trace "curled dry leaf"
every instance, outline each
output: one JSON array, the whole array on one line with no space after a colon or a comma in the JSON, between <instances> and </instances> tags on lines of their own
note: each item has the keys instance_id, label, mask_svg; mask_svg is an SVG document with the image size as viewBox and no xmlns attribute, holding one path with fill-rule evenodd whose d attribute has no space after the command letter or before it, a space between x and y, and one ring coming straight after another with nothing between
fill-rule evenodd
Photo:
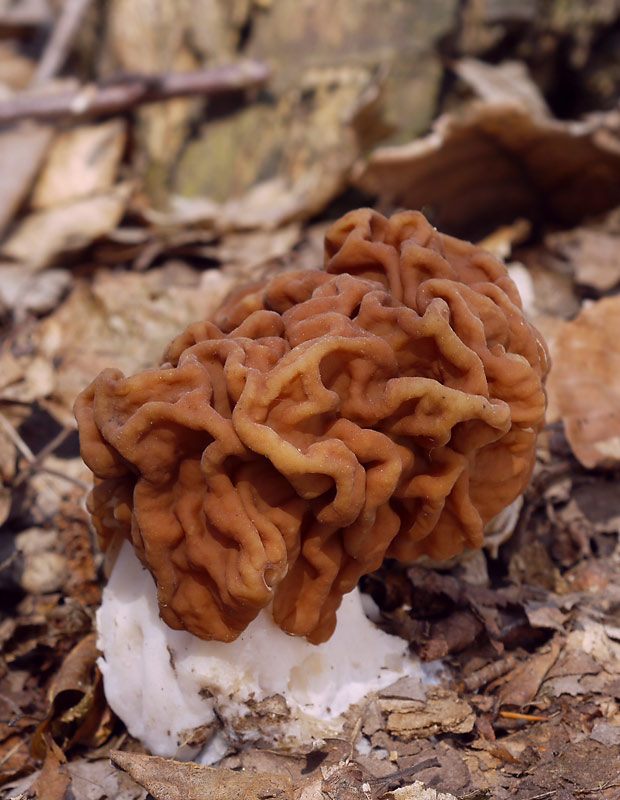
<instances>
[{"instance_id":1,"label":"curled dry leaf","mask_svg":"<svg viewBox=\"0 0 620 800\"><path fill-rule=\"evenodd\" d=\"M555 341L553 363L548 388L552 402L559 410L571 448L580 462L587 468L617 466L620 462L620 295L602 299L584 308L576 319L564 324Z\"/></svg>"},{"instance_id":2,"label":"curled dry leaf","mask_svg":"<svg viewBox=\"0 0 620 800\"><path fill-rule=\"evenodd\" d=\"M48 693L49 709L47 716L39 725L32 740L31 749L33 756L41 758L49 744L50 737L62 738L67 746L79 742L93 742L98 743L110 733L110 717L104 703L100 676L95 668L95 662L98 655L94 633L90 633L70 651L52 682ZM97 735L102 726L104 731L102 736Z\"/></svg>"},{"instance_id":3,"label":"curled dry leaf","mask_svg":"<svg viewBox=\"0 0 620 800\"><path fill-rule=\"evenodd\" d=\"M477 235L521 217L536 221L544 215L568 224L608 209L620 202L620 150L617 139L620 128L620 115L616 112L594 116L579 122L564 122L536 113L519 97L507 98L475 101L461 113L447 113L438 118L429 135L401 146L377 148L367 162L358 164L353 174L354 184L363 191L377 196L382 205L428 209L437 227L457 235Z\"/></svg>"}]
</instances>

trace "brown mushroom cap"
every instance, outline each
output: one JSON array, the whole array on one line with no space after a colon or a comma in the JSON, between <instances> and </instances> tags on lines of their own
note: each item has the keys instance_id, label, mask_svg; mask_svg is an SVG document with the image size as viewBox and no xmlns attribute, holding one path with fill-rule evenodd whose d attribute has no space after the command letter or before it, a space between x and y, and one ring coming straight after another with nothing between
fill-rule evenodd
<instances>
[{"instance_id":1,"label":"brown mushroom cap","mask_svg":"<svg viewBox=\"0 0 620 800\"><path fill-rule=\"evenodd\" d=\"M271 600L275 622L286 631L320 643L331 636L342 595L352 590L361 576L377 568L386 556L409 561L423 553L442 559L483 544L483 525L522 493L532 472L536 435L543 423L545 400L543 382L548 366L545 343L523 316L519 295L504 266L478 247L437 233L418 212L403 212L389 219L363 208L343 216L327 233L325 271L293 271L231 297L213 321L195 323L169 345L163 365L127 378L114 369L102 372L76 400L82 455L97 478L88 505L104 549L117 531L127 535L157 584L161 616L172 628L185 629L204 639L234 640Z\"/></svg>"}]
</instances>

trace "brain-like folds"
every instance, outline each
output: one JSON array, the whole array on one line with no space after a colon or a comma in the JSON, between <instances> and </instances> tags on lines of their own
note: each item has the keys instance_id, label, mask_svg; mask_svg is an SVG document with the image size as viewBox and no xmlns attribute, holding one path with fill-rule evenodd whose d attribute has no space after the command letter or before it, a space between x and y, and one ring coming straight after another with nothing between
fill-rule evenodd
<instances>
[{"instance_id":1,"label":"brain-like folds","mask_svg":"<svg viewBox=\"0 0 620 800\"><path fill-rule=\"evenodd\" d=\"M518 293L504 266L478 247L437 233L418 212L403 212L389 219L364 208L348 214L327 231L325 270L289 272L231 297L213 321L196 322L170 344L160 367L126 378L116 370L104 370L76 400L82 455L97 477L88 505L104 549L118 532L129 538L156 581L161 615L170 626L204 638L231 641L272 601L274 621L284 630L320 643L331 636L342 596L387 556L409 561L424 553L440 560L483 544L483 525L521 494L532 472L536 436L544 418L547 359L544 342L524 317Z\"/></svg>"}]
</instances>

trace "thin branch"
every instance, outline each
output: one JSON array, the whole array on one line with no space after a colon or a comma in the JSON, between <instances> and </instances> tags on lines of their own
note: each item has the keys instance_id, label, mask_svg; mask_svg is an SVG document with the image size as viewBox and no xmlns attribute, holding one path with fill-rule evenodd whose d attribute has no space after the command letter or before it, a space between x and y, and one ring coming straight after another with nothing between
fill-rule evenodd
<instances>
[{"instance_id":1,"label":"thin branch","mask_svg":"<svg viewBox=\"0 0 620 800\"><path fill-rule=\"evenodd\" d=\"M1 411L0 414L0 426L8 437L26 460L30 463L34 462L36 458L32 451L9 420L6 417Z\"/></svg>"},{"instance_id":2,"label":"thin branch","mask_svg":"<svg viewBox=\"0 0 620 800\"><path fill-rule=\"evenodd\" d=\"M0 563L0 573L9 568L16 561L19 556L19 551L15 550L5 560ZM0 699L2 699L2 695L0 693Z\"/></svg>"},{"instance_id":3,"label":"thin branch","mask_svg":"<svg viewBox=\"0 0 620 800\"><path fill-rule=\"evenodd\" d=\"M34 464L40 464L47 456L51 454L71 435L75 432L75 427L63 427L57 435L44 446L36 455Z\"/></svg>"},{"instance_id":4,"label":"thin branch","mask_svg":"<svg viewBox=\"0 0 620 800\"><path fill-rule=\"evenodd\" d=\"M132 75L112 83L86 85L74 90L45 94L21 93L0 103L0 125L27 118L46 120L65 118L74 119L114 114L125 111L138 104L155 102L176 97L209 96L256 87L265 83L271 74L269 68L263 63L249 60L234 64L186 73L175 73L157 76L145 75Z\"/></svg>"},{"instance_id":5,"label":"thin branch","mask_svg":"<svg viewBox=\"0 0 620 800\"><path fill-rule=\"evenodd\" d=\"M83 490L88 492L92 488L91 484L55 469L46 467L42 464L33 463L27 465L20 471L11 485L12 488L16 488L24 482L30 475L38 473L44 473L64 480L72 484L77 486Z\"/></svg>"},{"instance_id":6,"label":"thin branch","mask_svg":"<svg viewBox=\"0 0 620 800\"><path fill-rule=\"evenodd\" d=\"M66 60L85 13L93 0L65 0L57 20L38 65L32 84L40 85L56 76L64 64Z\"/></svg>"},{"instance_id":7,"label":"thin branch","mask_svg":"<svg viewBox=\"0 0 620 800\"><path fill-rule=\"evenodd\" d=\"M36 455L32 451L9 420L0 411L0 427L5 433L25 459L27 463L11 483L12 488L16 488L31 474L38 472L43 472L65 480L85 490L89 490L91 486L86 482L55 469L46 467L43 462L72 432L72 428L65 428Z\"/></svg>"}]
</instances>

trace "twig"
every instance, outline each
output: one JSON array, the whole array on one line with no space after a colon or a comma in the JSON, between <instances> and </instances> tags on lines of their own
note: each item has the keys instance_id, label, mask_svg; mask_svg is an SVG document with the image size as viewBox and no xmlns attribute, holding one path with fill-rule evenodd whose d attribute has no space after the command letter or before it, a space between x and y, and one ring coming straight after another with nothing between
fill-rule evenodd
<instances>
[{"instance_id":1,"label":"twig","mask_svg":"<svg viewBox=\"0 0 620 800\"><path fill-rule=\"evenodd\" d=\"M8 750L0 760L0 767L2 767L19 749L23 744L23 741L20 737L13 747Z\"/></svg>"},{"instance_id":2,"label":"twig","mask_svg":"<svg viewBox=\"0 0 620 800\"><path fill-rule=\"evenodd\" d=\"M19 486L30 473L37 472L43 472L65 480L85 490L89 490L91 486L85 482L52 468L45 467L43 462L67 437L72 432L72 428L65 428L46 445L36 456L8 419L0 411L0 426L16 447L27 462L26 466L19 472L11 483L12 488Z\"/></svg>"},{"instance_id":3,"label":"twig","mask_svg":"<svg viewBox=\"0 0 620 800\"><path fill-rule=\"evenodd\" d=\"M37 453L33 463L38 465L49 455L53 453L70 435L74 433L75 428L71 427L65 427Z\"/></svg>"},{"instance_id":4,"label":"twig","mask_svg":"<svg viewBox=\"0 0 620 800\"><path fill-rule=\"evenodd\" d=\"M440 761L435 757L431 757L411 766L382 777L369 779L368 783L372 788L374 796L381 796L396 788L404 780L409 780L415 774L424 770L441 766Z\"/></svg>"},{"instance_id":5,"label":"twig","mask_svg":"<svg viewBox=\"0 0 620 800\"><path fill-rule=\"evenodd\" d=\"M544 716L529 714L519 712L505 711L500 711L499 716L505 719L532 722L545 721L549 721L549 718Z\"/></svg>"},{"instance_id":6,"label":"twig","mask_svg":"<svg viewBox=\"0 0 620 800\"><path fill-rule=\"evenodd\" d=\"M248 60L234 64L191 72L155 76L147 75L132 75L112 83L86 85L74 90L47 94L22 93L0 103L0 125L27 118L47 120L65 117L73 119L106 115L121 112L141 103L149 103L182 96L208 96L255 87L264 84L270 76L270 69L261 62Z\"/></svg>"},{"instance_id":7,"label":"twig","mask_svg":"<svg viewBox=\"0 0 620 800\"><path fill-rule=\"evenodd\" d=\"M463 682L463 686L467 691L474 692L507 673L517 665L517 660L513 655L509 655L505 658L491 663L470 674Z\"/></svg>"},{"instance_id":8,"label":"twig","mask_svg":"<svg viewBox=\"0 0 620 800\"><path fill-rule=\"evenodd\" d=\"M40 85L57 75L65 62L86 11L91 4L93 0L64 0L63 6L44 51L35 74L32 85Z\"/></svg>"},{"instance_id":9,"label":"twig","mask_svg":"<svg viewBox=\"0 0 620 800\"><path fill-rule=\"evenodd\" d=\"M2 572L10 567L16 561L19 556L19 551L15 550L0 564L0 572ZM0 695L1 700L2 695Z\"/></svg>"},{"instance_id":10,"label":"twig","mask_svg":"<svg viewBox=\"0 0 620 800\"><path fill-rule=\"evenodd\" d=\"M24 470L25 474L24 478L21 478L21 472L17 477L13 485L14 486L18 484L18 478L20 483L24 480L27 475L36 472L41 472L64 480L77 486L85 491L90 491L92 485L80 479L64 473L58 470L46 467L43 465L29 465Z\"/></svg>"},{"instance_id":11,"label":"twig","mask_svg":"<svg viewBox=\"0 0 620 800\"><path fill-rule=\"evenodd\" d=\"M18 432L8 419L0 411L0 426L26 460L30 463L34 462L36 458L34 454L30 448L22 438Z\"/></svg>"}]
</instances>

